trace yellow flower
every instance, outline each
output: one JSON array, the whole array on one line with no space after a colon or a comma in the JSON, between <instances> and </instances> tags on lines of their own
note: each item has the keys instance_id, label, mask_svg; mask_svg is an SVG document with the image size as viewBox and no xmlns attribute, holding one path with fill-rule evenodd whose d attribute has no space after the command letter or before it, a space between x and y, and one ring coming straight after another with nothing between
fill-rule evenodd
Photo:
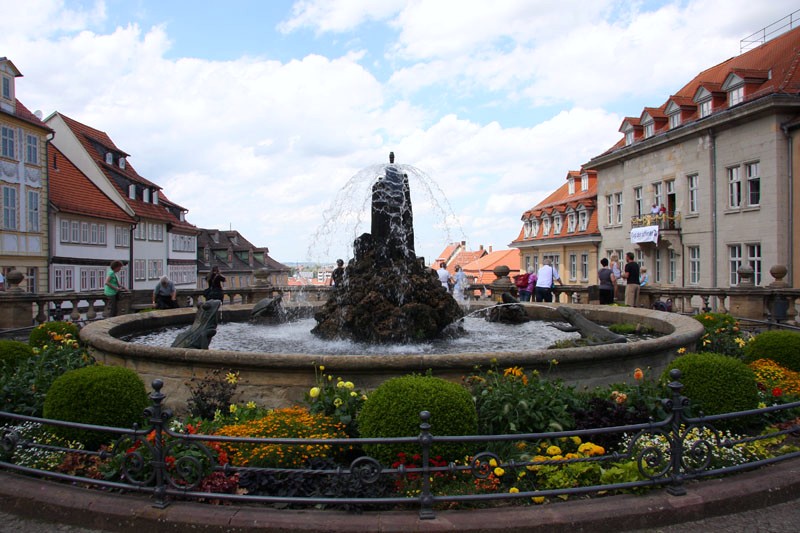
<instances>
[{"instance_id":1,"label":"yellow flower","mask_svg":"<svg viewBox=\"0 0 800 533\"><path fill-rule=\"evenodd\" d=\"M354 391L351 391L350 394L351 397L357 397L358 395L359 394Z\"/></svg>"},{"instance_id":2,"label":"yellow flower","mask_svg":"<svg viewBox=\"0 0 800 533\"><path fill-rule=\"evenodd\" d=\"M327 376L328 381L332 381L332 376L330 375Z\"/></svg>"},{"instance_id":3,"label":"yellow flower","mask_svg":"<svg viewBox=\"0 0 800 533\"><path fill-rule=\"evenodd\" d=\"M324 371L325 370L325 366L324 365L320 365L319 368L320 371Z\"/></svg>"},{"instance_id":4,"label":"yellow flower","mask_svg":"<svg viewBox=\"0 0 800 533\"><path fill-rule=\"evenodd\" d=\"M759 402L758 407L759 409L763 409L767 407L766 403L764 402Z\"/></svg>"},{"instance_id":5,"label":"yellow flower","mask_svg":"<svg viewBox=\"0 0 800 533\"><path fill-rule=\"evenodd\" d=\"M354 385L352 382L348 381L346 383L345 381L344 387L348 389L348 390L352 390L354 389Z\"/></svg>"},{"instance_id":6,"label":"yellow flower","mask_svg":"<svg viewBox=\"0 0 800 533\"><path fill-rule=\"evenodd\" d=\"M579 436L572 436L571 439L574 445L580 445L582 442Z\"/></svg>"},{"instance_id":7,"label":"yellow flower","mask_svg":"<svg viewBox=\"0 0 800 533\"><path fill-rule=\"evenodd\" d=\"M541 496L535 496L537 497L532 497L532 501L537 504L541 504L544 503L545 499L545 497Z\"/></svg>"},{"instance_id":8,"label":"yellow flower","mask_svg":"<svg viewBox=\"0 0 800 533\"><path fill-rule=\"evenodd\" d=\"M739 347L743 347L746 345L746 341L745 341L741 338L737 338L733 340L735 341Z\"/></svg>"},{"instance_id":9,"label":"yellow flower","mask_svg":"<svg viewBox=\"0 0 800 533\"><path fill-rule=\"evenodd\" d=\"M519 493L519 489L515 487L512 487L509 489L509 493Z\"/></svg>"},{"instance_id":10,"label":"yellow flower","mask_svg":"<svg viewBox=\"0 0 800 533\"><path fill-rule=\"evenodd\" d=\"M226 374L225 381L230 384L235 385L238 381L238 373L234 373L230 372Z\"/></svg>"},{"instance_id":11,"label":"yellow flower","mask_svg":"<svg viewBox=\"0 0 800 533\"><path fill-rule=\"evenodd\" d=\"M238 408L236 404L230 404L229 408L229 412L232 414L236 413Z\"/></svg>"},{"instance_id":12,"label":"yellow flower","mask_svg":"<svg viewBox=\"0 0 800 533\"><path fill-rule=\"evenodd\" d=\"M252 409L256 408L256 404L254 401L251 401L247 402L246 406L248 409Z\"/></svg>"},{"instance_id":13,"label":"yellow flower","mask_svg":"<svg viewBox=\"0 0 800 533\"><path fill-rule=\"evenodd\" d=\"M559 364L558 360L554 358L550 361L551 365L553 365L555 366Z\"/></svg>"},{"instance_id":14,"label":"yellow flower","mask_svg":"<svg viewBox=\"0 0 800 533\"><path fill-rule=\"evenodd\" d=\"M498 477L502 477L503 476L505 472L503 468L499 467L495 467L493 471L494 475Z\"/></svg>"},{"instance_id":15,"label":"yellow flower","mask_svg":"<svg viewBox=\"0 0 800 533\"><path fill-rule=\"evenodd\" d=\"M338 387L336 388L343 388L345 387L345 383L342 381L338 381L336 386Z\"/></svg>"},{"instance_id":16,"label":"yellow flower","mask_svg":"<svg viewBox=\"0 0 800 533\"><path fill-rule=\"evenodd\" d=\"M319 387L312 387L309 392L309 396L312 398L317 398L321 392Z\"/></svg>"},{"instance_id":17,"label":"yellow flower","mask_svg":"<svg viewBox=\"0 0 800 533\"><path fill-rule=\"evenodd\" d=\"M338 408L339 407L342 405L343 402L339 397L335 398L333 402L334 406Z\"/></svg>"},{"instance_id":18,"label":"yellow flower","mask_svg":"<svg viewBox=\"0 0 800 533\"><path fill-rule=\"evenodd\" d=\"M678 355L679 354L684 354L686 352L686 348L682 347L677 350Z\"/></svg>"},{"instance_id":19,"label":"yellow flower","mask_svg":"<svg viewBox=\"0 0 800 533\"><path fill-rule=\"evenodd\" d=\"M362 394L361 399L365 401L367 400L367 396L364 394Z\"/></svg>"},{"instance_id":20,"label":"yellow flower","mask_svg":"<svg viewBox=\"0 0 800 533\"><path fill-rule=\"evenodd\" d=\"M562 454L562 450L558 446L554 445L548 447L546 452L548 456L553 456Z\"/></svg>"}]
</instances>

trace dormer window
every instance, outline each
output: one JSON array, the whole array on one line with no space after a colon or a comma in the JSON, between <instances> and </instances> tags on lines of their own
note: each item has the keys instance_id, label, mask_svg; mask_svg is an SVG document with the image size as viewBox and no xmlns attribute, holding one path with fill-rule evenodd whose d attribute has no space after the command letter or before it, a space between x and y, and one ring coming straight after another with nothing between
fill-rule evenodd
<instances>
[{"instance_id":1,"label":"dormer window","mask_svg":"<svg viewBox=\"0 0 800 533\"><path fill-rule=\"evenodd\" d=\"M130 184L128 190L128 195L130 199L136 199L136 187L134 184Z\"/></svg>"},{"instance_id":2,"label":"dormer window","mask_svg":"<svg viewBox=\"0 0 800 533\"><path fill-rule=\"evenodd\" d=\"M534 219L531 224L531 233L534 238L538 233L539 227L539 223L538 219Z\"/></svg>"},{"instance_id":3,"label":"dormer window","mask_svg":"<svg viewBox=\"0 0 800 533\"><path fill-rule=\"evenodd\" d=\"M728 92L728 104L730 108L744 101L744 87L743 85L736 88L732 89Z\"/></svg>"},{"instance_id":4,"label":"dormer window","mask_svg":"<svg viewBox=\"0 0 800 533\"><path fill-rule=\"evenodd\" d=\"M149 203L150 199L150 190L146 188L144 189L143 190L143 202L148 203Z\"/></svg>"},{"instance_id":5,"label":"dormer window","mask_svg":"<svg viewBox=\"0 0 800 533\"><path fill-rule=\"evenodd\" d=\"M631 146L634 142L634 130L630 130L625 133L625 142L626 146Z\"/></svg>"},{"instance_id":6,"label":"dormer window","mask_svg":"<svg viewBox=\"0 0 800 533\"><path fill-rule=\"evenodd\" d=\"M179 218L181 222L185 222L185 213L186 212L182 211L180 213L180 218Z\"/></svg>"},{"instance_id":7,"label":"dormer window","mask_svg":"<svg viewBox=\"0 0 800 533\"><path fill-rule=\"evenodd\" d=\"M550 232L551 222L549 218L543 218L542 223L542 232L543 236L547 236Z\"/></svg>"},{"instance_id":8,"label":"dormer window","mask_svg":"<svg viewBox=\"0 0 800 533\"><path fill-rule=\"evenodd\" d=\"M126 167L126 160L124 157L120 157L119 160L119 168L124 170Z\"/></svg>"},{"instance_id":9,"label":"dormer window","mask_svg":"<svg viewBox=\"0 0 800 533\"><path fill-rule=\"evenodd\" d=\"M571 211L568 215L568 232L572 234L575 230L576 224L576 220L575 213Z\"/></svg>"},{"instance_id":10,"label":"dormer window","mask_svg":"<svg viewBox=\"0 0 800 533\"><path fill-rule=\"evenodd\" d=\"M12 98L12 82L11 78L6 76L2 76L2 96L4 99L11 100Z\"/></svg>"},{"instance_id":11,"label":"dormer window","mask_svg":"<svg viewBox=\"0 0 800 533\"><path fill-rule=\"evenodd\" d=\"M573 177L568 178L568 194L572 196L575 192L575 182Z\"/></svg>"},{"instance_id":12,"label":"dormer window","mask_svg":"<svg viewBox=\"0 0 800 533\"><path fill-rule=\"evenodd\" d=\"M589 179L587 174L583 174L581 177L581 191L587 191L589 187Z\"/></svg>"},{"instance_id":13,"label":"dormer window","mask_svg":"<svg viewBox=\"0 0 800 533\"><path fill-rule=\"evenodd\" d=\"M113 153L111 152L107 152L105 155L105 163L109 165L112 165L113 163Z\"/></svg>"},{"instance_id":14,"label":"dormer window","mask_svg":"<svg viewBox=\"0 0 800 533\"><path fill-rule=\"evenodd\" d=\"M562 218L560 214L556 214L553 219L553 234L556 235L561 233L562 227Z\"/></svg>"},{"instance_id":15,"label":"dormer window","mask_svg":"<svg viewBox=\"0 0 800 533\"><path fill-rule=\"evenodd\" d=\"M158 190L154 190L152 193L152 203L156 205L160 204L159 203L159 192Z\"/></svg>"},{"instance_id":16,"label":"dormer window","mask_svg":"<svg viewBox=\"0 0 800 533\"><path fill-rule=\"evenodd\" d=\"M681 116L680 112L679 112L669 115L669 127L670 129L674 129L681 125Z\"/></svg>"},{"instance_id":17,"label":"dormer window","mask_svg":"<svg viewBox=\"0 0 800 533\"><path fill-rule=\"evenodd\" d=\"M655 125L653 121L651 119L651 121L644 124L644 137L647 138L652 137L654 134Z\"/></svg>"},{"instance_id":18,"label":"dormer window","mask_svg":"<svg viewBox=\"0 0 800 533\"><path fill-rule=\"evenodd\" d=\"M588 215L587 210L583 209L578 212L579 226L579 231L586 231L588 226Z\"/></svg>"},{"instance_id":19,"label":"dormer window","mask_svg":"<svg viewBox=\"0 0 800 533\"><path fill-rule=\"evenodd\" d=\"M698 106L699 118L703 118L709 116L712 112L712 102L710 98L702 102L698 102Z\"/></svg>"},{"instance_id":20,"label":"dormer window","mask_svg":"<svg viewBox=\"0 0 800 533\"><path fill-rule=\"evenodd\" d=\"M529 238L531 234L531 221L527 219L524 223L523 228L523 234L524 238Z\"/></svg>"}]
</instances>

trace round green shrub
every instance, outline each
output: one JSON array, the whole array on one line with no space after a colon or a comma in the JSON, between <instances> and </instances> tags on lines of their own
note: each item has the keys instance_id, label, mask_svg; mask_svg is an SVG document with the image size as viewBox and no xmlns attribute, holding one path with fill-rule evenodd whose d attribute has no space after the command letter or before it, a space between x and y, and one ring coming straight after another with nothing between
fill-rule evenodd
<instances>
[{"instance_id":1,"label":"round green shrub","mask_svg":"<svg viewBox=\"0 0 800 533\"><path fill-rule=\"evenodd\" d=\"M11 340L0 340L0 368L14 369L21 360L29 358L33 355L32 349L30 345L23 342Z\"/></svg>"},{"instance_id":2,"label":"round green shrub","mask_svg":"<svg viewBox=\"0 0 800 533\"><path fill-rule=\"evenodd\" d=\"M749 363L759 359L771 359L785 368L795 371L800 371L800 333L782 330L762 332L754 337L744 348L744 360Z\"/></svg>"},{"instance_id":3,"label":"round green shrub","mask_svg":"<svg viewBox=\"0 0 800 533\"><path fill-rule=\"evenodd\" d=\"M721 354L709 353L688 353L674 360L665 371L663 378L669 380L669 370L679 369L681 373L680 382L684 385L682 394L688 398L693 412L701 411L706 415L712 415L754 409L758 407L759 400L756 377L753 371L741 360ZM741 424L734 422L730 424L720 424L720 426L736 426Z\"/></svg>"},{"instance_id":4,"label":"round green shrub","mask_svg":"<svg viewBox=\"0 0 800 533\"><path fill-rule=\"evenodd\" d=\"M472 435L477 434L477 414L471 395L461 385L431 376L409 375L391 379L383 383L369 396L357 418L360 435L366 438L416 436L420 434L420 411L430 411L431 434L439 436ZM422 452L418 443L407 444L365 445L365 452L387 465L398 460L398 454L403 453L409 457ZM466 443L443 443L433 446L430 457L440 456L446 461L462 459L471 451Z\"/></svg>"},{"instance_id":5,"label":"round green shrub","mask_svg":"<svg viewBox=\"0 0 800 533\"><path fill-rule=\"evenodd\" d=\"M68 334L74 339L78 339L79 329L74 323L65 321L55 321L51 322L46 322L41 324L32 330L29 336L29 343L32 348L41 348L51 342L51 338L50 333L52 332L63 337Z\"/></svg>"},{"instance_id":6,"label":"round green shrub","mask_svg":"<svg viewBox=\"0 0 800 533\"><path fill-rule=\"evenodd\" d=\"M134 371L123 367L103 366L90 366L66 372L54 381L46 396L43 411L45 418L88 424L128 428L144 422L144 410L150 403L143 381ZM88 449L94 449L115 439L117 436L109 433L95 432L64 427L56 428L59 435L70 440L76 440L84 443Z\"/></svg>"}]
</instances>

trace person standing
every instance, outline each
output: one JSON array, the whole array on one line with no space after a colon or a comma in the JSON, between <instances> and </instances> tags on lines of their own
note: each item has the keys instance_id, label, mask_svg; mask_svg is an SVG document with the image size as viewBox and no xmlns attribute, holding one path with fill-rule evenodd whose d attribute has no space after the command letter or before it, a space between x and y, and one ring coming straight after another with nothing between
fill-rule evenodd
<instances>
[{"instance_id":1,"label":"person standing","mask_svg":"<svg viewBox=\"0 0 800 533\"><path fill-rule=\"evenodd\" d=\"M608 267L609 263L608 259L602 258L600 262L601 267L598 271L599 287L599 301L601 305L609 305L614 303L614 292L616 279L612 270Z\"/></svg>"},{"instance_id":2,"label":"person standing","mask_svg":"<svg viewBox=\"0 0 800 533\"><path fill-rule=\"evenodd\" d=\"M455 268L453 294L456 300L460 302L465 301L465 291L467 287L467 280L466 275L461 268L460 265L456 265Z\"/></svg>"},{"instance_id":3,"label":"person standing","mask_svg":"<svg viewBox=\"0 0 800 533\"><path fill-rule=\"evenodd\" d=\"M214 266L206 279L208 284L208 290L206 295L206 299L214 299L222 301L224 297L222 283L226 282L226 278L221 274L218 266Z\"/></svg>"},{"instance_id":4,"label":"person standing","mask_svg":"<svg viewBox=\"0 0 800 533\"><path fill-rule=\"evenodd\" d=\"M336 268L332 271L330 284L335 287L340 287L343 281L344 274L343 259L337 259L336 264L337 264Z\"/></svg>"},{"instance_id":5,"label":"person standing","mask_svg":"<svg viewBox=\"0 0 800 533\"><path fill-rule=\"evenodd\" d=\"M167 276L163 276L153 290L153 294L152 303L156 309L170 309L178 307L177 298L177 292L174 284Z\"/></svg>"},{"instance_id":6,"label":"person standing","mask_svg":"<svg viewBox=\"0 0 800 533\"><path fill-rule=\"evenodd\" d=\"M110 263L106 276L104 287L104 294L107 298L104 314L105 318L116 316L118 312L119 292L127 292L127 290L120 285L118 274L123 267L123 263L119 260L115 260Z\"/></svg>"},{"instance_id":7,"label":"person standing","mask_svg":"<svg viewBox=\"0 0 800 533\"><path fill-rule=\"evenodd\" d=\"M535 289L535 302L553 302L553 297L552 289L557 281L559 285L563 285L557 272L552 265L552 260L548 258L544 258L542 267L537 271L537 279Z\"/></svg>"},{"instance_id":8,"label":"person standing","mask_svg":"<svg viewBox=\"0 0 800 533\"><path fill-rule=\"evenodd\" d=\"M622 273L620 265L619 258L618 254L612 253L609 259L609 267L614 275L615 278L613 296L614 300L617 300L619 297L617 293L617 289L618 283L622 278Z\"/></svg>"},{"instance_id":9,"label":"person standing","mask_svg":"<svg viewBox=\"0 0 800 533\"><path fill-rule=\"evenodd\" d=\"M449 285L450 275L446 268L446 264L444 262L440 262L440 265L437 271L437 275L440 282L445 290L449 292Z\"/></svg>"},{"instance_id":10,"label":"person standing","mask_svg":"<svg viewBox=\"0 0 800 533\"><path fill-rule=\"evenodd\" d=\"M625 304L632 307L636 307L638 303L640 284L640 266L634 259L634 254L631 252L626 252L626 262L624 271L622 275L626 281L625 294Z\"/></svg>"},{"instance_id":11,"label":"person standing","mask_svg":"<svg viewBox=\"0 0 800 533\"><path fill-rule=\"evenodd\" d=\"M528 283L527 287L528 297L526 301L530 302L534 299L535 287L536 287L537 277L536 273L533 271L533 267L528 267Z\"/></svg>"}]
</instances>

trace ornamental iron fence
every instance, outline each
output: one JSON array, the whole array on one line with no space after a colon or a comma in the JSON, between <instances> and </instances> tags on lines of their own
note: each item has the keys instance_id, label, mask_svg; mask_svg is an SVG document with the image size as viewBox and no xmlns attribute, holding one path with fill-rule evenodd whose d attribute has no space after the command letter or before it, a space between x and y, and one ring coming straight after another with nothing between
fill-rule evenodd
<instances>
[{"instance_id":1,"label":"ornamental iron fence","mask_svg":"<svg viewBox=\"0 0 800 533\"><path fill-rule=\"evenodd\" d=\"M777 456L762 456L720 466L719 456L747 445L766 444L789 435L800 435L798 418L758 434L739 437L720 428L733 421L761 419L798 412L800 402L711 416L690 416L690 400L682 395L679 370L671 371L670 397L661 400L665 418L632 425L553 432L496 435L442 436L435 434L435 424L427 410L420 413L419 435L408 437L373 438L260 438L194 434L174 429L172 410L164 407L163 382L154 379L150 406L145 411L148 427L125 428L88 425L0 412L0 467L9 471L92 487L151 494L154 507L164 508L173 500L217 501L358 510L364 508L416 508L421 519L435 518L435 510L454 504L486 504L493 501L595 495L663 486L671 495L686 495L686 481L719 476L764 466L800 456L800 451L790 451ZM318 449L363 450L371 445L409 447L419 450L413 463L400 461L387 464L365 453L351 453L348 461L307 460L302 467L255 467L222 460L221 449L233 447L276 447L287 452ZM516 491L507 487L496 492L455 490L442 479L469 479L467 486L477 488L506 475L519 479L548 466L552 472L578 464L599 464L610 471L624 461L635 464L636 480L620 479L580 486L576 478L573 486L556 487L533 484ZM38 430L47 427L106 433L116 443L108 449L87 450L47 438L53 433ZM499 449L525 445L534 450L542 443L556 443L569 441L586 444L588 453L560 455L538 455L504 460ZM433 448L444 443L459 444L479 451L462 461L443 463L431 456ZM612 436L621 443L614 451L588 443ZM238 489L220 493L210 489L235 481ZM103 476L90 466L99 463L107 465ZM398 483L406 489L398 492Z\"/></svg>"}]
</instances>

